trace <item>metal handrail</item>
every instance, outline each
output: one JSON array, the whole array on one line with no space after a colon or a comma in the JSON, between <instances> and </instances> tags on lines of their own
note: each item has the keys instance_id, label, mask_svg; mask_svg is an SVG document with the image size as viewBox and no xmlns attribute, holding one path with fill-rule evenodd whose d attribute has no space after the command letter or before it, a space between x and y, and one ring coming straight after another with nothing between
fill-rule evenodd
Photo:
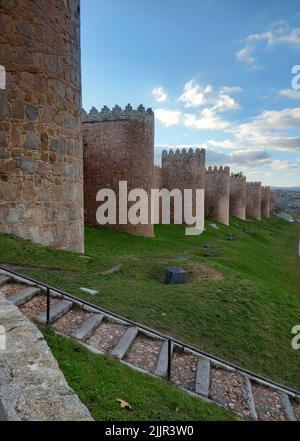
<instances>
[{"instance_id":1,"label":"metal handrail","mask_svg":"<svg viewBox=\"0 0 300 441\"><path fill-rule=\"evenodd\" d=\"M28 276L16 272L0 266L0 269L17 277L19 277L43 288L47 290L47 317L46 321L48 326L50 322L50 291L56 293L92 308L102 313L120 320L156 336L168 342L168 365L167 378L170 379L171 375L172 346L177 345L183 349L187 349L221 364L226 365L247 375L289 392L296 395L300 395L300 392L292 388L281 384L254 373L238 365L236 365L223 359L213 355L193 346L176 339L142 324L133 321L115 313L98 306L74 295L57 288Z\"/></svg>"}]
</instances>

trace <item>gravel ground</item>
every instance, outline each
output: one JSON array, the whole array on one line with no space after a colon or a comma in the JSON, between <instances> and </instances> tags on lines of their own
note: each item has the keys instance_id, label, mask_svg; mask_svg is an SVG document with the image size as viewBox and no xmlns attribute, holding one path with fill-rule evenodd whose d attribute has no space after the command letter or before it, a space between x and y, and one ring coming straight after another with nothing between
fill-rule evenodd
<instances>
[{"instance_id":1,"label":"gravel ground","mask_svg":"<svg viewBox=\"0 0 300 441\"><path fill-rule=\"evenodd\" d=\"M250 416L250 413L247 400L248 396L245 380L243 376L236 372L231 372L223 369L213 368L211 370L211 377L210 394L209 398L221 404L227 408L238 412L246 416Z\"/></svg>"},{"instance_id":2,"label":"gravel ground","mask_svg":"<svg viewBox=\"0 0 300 441\"><path fill-rule=\"evenodd\" d=\"M47 306L47 296L42 294L36 296L31 300L23 305L19 307L20 311L26 315L29 319L33 319L35 317L40 313L46 310ZM60 302L62 300L59 298L50 297L50 305L51 307Z\"/></svg>"},{"instance_id":3,"label":"gravel ground","mask_svg":"<svg viewBox=\"0 0 300 441\"><path fill-rule=\"evenodd\" d=\"M88 312L78 308L74 308L58 320L55 322L54 327L56 330L64 334L69 335L70 335L78 329L85 321L89 319L92 314Z\"/></svg>"},{"instance_id":4,"label":"gravel ground","mask_svg":"<svg viewBox=\"0 0 300 441\"><path fill-rule=\"evenodd\" d=\"M172 358L172 363L171 380L178 386L186 388L193 391L195 390L195 385L197 366L197 357L187 354L183 352L179 352L175 351Z\"/></svg>"},{"instance_id":5,"label":"gravel ground","mask_svg":"<svg viewBox=\"0 0 300 441\"><path fill-rule=\"evenodd\" d=\"M276 391L266 387L258 384L252 383L252 387L253 395L255 403L257 415L259 420L268 421L285 421L286 419L282 409L279 396Z\"/></svg>"},{"instance_id":6,"label":"gravel ground","mask_svg":"<svg viewBox=\"0 0 300 441\"><path fill-rule=\"evenodd\" d=\"M20 284L22 283L12 282L8 282L0 288L3 294L7 297L16 294L21 291L29 287L27 286L29 285Z\"/></svg>"},{"instance_id":7,"label":"gravel ground","mask_svg":"<svg viewBox=\"0 0 300 441\"><path fill-rule=\"evenodd\" d=\"M153 339L144 336L138 335L138 336L133 343L125 359L129 363L143 369L147 371L154 372L160 351L162 346L162 342L158 340Z\"/></svg>"},{"instance_id":8,"label":"gravel ground","mask_svg":"<svg viewBox=\"0 0 300 441\"><path fill-rule=\"evenodd\" d=\"M106 321L104 320L100 326L95 330L93 334L86 342L87 344L92 346L96 349L100 351L105 353L109 353L117 344L127 328L126 326L112 322Z\"/></svg>"}]
</instances>

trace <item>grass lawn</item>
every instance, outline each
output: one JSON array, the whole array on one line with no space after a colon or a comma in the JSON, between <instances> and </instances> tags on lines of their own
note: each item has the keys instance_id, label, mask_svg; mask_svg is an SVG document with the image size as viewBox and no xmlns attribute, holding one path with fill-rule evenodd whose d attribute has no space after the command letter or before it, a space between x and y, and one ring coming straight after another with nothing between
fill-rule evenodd
<instances>
[{"instance_id":1,"label":"grass lawn","mask_svg":"<svg viewBox=\"0 0 300 441\"><path fill-rule=\"evenodd\" d=\"M240 226L252 228L253 234L248 234L236 225L237 220L231 219L231 227L222 226L216 230L207 225L206 232L200 236L188 237L184 235L184 228L180 226L156 226L156 238L141 238L105 229L86 227L85 234L86 254L90 259L71 253L38 246L12 236L0 234L0 262L17 265L19 271L82 297L129 318L170 334L224 359L241 365L255 372L291 386L300 389L300 378L299 374L300 352L291 348L291 328L300 322L300 260L297 256L298 242L300 235L300 225L288 223L274 217L269 220L253 223L239 221ZM177 264L188 270L189 284L180 286L167 286L162 283L165 266ZM118 264L123 264L121 271L108 275L101 275L102 271ZM97 290L98 294L93 296L80 292L80 286ZM208 251L218 254L216 258L205 258L204 253ZM215 246L212 250L205 250L202 245L209 242ZM227 232L236 234L235 240L227 241ZM189 256L189 261L178 260L178 256Z\"/></svg>"},{"instance_id":2,"label":"grass lawn","mask_svg":"<svg viewBox=\"0 0 300 441\"><path fill-rule=\"evenodd\" d=\"M70 340L55 334L51 330L41 329L69 384L75 391L83 402L89 409L95 420L114 421L132 421L137 420L153 421L158 420L177 421L223 421L240 419L233 413L225 410L215 405L193 397L173 386L169 385L165 382L135 371L108 357L93 354L82 346ZM132 406L132 412L122 408L116 399L123 399Z\"/></svg>"}]
</instances>

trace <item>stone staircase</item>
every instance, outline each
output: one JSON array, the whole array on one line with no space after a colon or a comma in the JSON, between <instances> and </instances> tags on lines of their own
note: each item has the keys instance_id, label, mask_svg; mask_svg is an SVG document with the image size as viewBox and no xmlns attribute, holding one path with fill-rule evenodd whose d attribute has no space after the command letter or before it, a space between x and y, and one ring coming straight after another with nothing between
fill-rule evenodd
<instances>
[{"instance_id":1,"label":"stone staircase","mask_svg":"<svg viewBox=\"0 0 300 441\"><path fill-rule=\"evenodd\" d=\"M270 383L239 369L193 350L185 349L175 343L171 345L172 359L172 365L170 379L172 383L194 395L213 402L227 409L234 411L247 418L264 421L300 421L300 393L296 393L284 387ZM107 313L102 313L97 309L82 303L78 300L70 299L51 291L50 304L50 322L55 331L81 342L94 353L111 355L122 362L142 372L166 379L168 372L168 341L156 334L117 318ZM44 325L47 321L47 298L45 289L16 276L11 276L8 272L0 271L0 291L30 319Z\"/></svg>"}]
</instances>

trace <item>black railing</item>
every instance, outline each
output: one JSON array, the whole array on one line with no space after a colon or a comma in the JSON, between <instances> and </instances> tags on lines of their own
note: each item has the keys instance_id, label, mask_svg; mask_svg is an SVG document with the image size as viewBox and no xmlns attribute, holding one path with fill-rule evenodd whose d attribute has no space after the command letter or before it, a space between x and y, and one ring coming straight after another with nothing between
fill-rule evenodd
<instances>
[{"instance_id":1,"label":"black railing","mask_svg":"<svg viewBox=\"0 0 300 441\"><path fill-rule=\"evenodd\" d=\"M191 351L199 355L208 358L212 361L230 367L258 380L268 383L277 388L283 389L293 394L299 395L300 392L295 389L280 384L274 381L254 373L240 366L224 360L218 357L212 355L191 345L184 343L181 341L144 325L126 318L117 314L100 307L74 295L37 280L25 275L16 272L1 266L0 269L10 274L28 281L46 290L47 302L46 322L48 326L51 320L50 315L50 303L51 291L55 293L94 309L105 315L110 316L142 330L168 342L168 362L167 377L169 381L171 379L172 363L172 350L175 345L183 350Z\"/></svg>"}]
</instances>

